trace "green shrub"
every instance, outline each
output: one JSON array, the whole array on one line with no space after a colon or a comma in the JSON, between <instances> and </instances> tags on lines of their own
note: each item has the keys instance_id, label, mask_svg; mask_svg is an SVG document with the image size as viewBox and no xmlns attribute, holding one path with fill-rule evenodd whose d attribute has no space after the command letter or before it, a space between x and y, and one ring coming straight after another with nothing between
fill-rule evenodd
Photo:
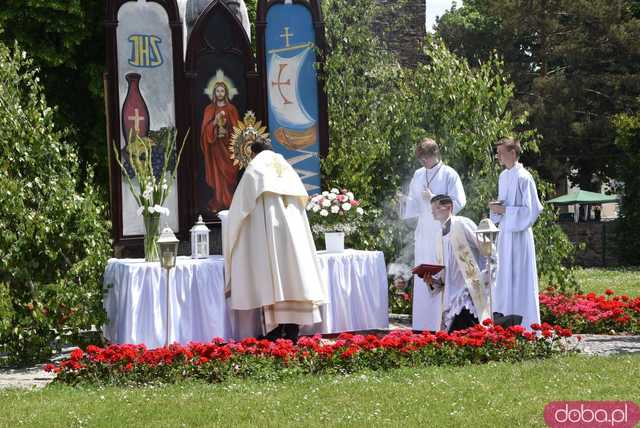
<instances>
[{"instance_id":1,"label":"green shrub","mask_svg":"<svg viewBox=\"0 0 640 428\"><path fill-rule=\"evenodd\" d=\"M101 276L110 251L108 222L105 216L105 206L92 186L93 176L91 171L81 171L75 150L65 141L66 131L55 127L53 118L54 110L47 106L37 72L28 56L16 44L12 50L0 43L0 190L0 314L3 320L0 324L0 353L8 355L10 361L23 363L39 360L49 355L60 342L57 338L64 334L62 342L74 340L80 331L102 324L105 318L102 306Z\"/></svg>"}]
</instances>

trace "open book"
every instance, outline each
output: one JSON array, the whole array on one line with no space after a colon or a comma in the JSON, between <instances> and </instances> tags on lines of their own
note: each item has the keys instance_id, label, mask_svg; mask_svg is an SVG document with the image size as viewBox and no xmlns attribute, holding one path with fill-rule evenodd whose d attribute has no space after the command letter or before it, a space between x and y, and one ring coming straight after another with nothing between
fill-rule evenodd
<instances>
[{"instance_id":1,"label":"open book","mask_svg":"<svg viewBox=\"0 0 640 428\"><path fill-rule=\"evenodd\" d=\"M444 267L443 265L423 264L418 265L412 268L412 273L418 276L424 280L429 275L434 275L440 272Z\"/></svg>"}]
</instances>

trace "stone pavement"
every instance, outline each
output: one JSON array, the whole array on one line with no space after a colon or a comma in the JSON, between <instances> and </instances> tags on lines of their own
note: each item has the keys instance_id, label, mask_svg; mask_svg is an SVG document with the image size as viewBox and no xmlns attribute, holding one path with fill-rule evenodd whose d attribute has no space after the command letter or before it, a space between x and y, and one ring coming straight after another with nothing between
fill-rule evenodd
<instances>
[{"instance_id":1,"label":"stone pavement","mask_svg":"<svg viewBox=\"0 0 640 428\"><path fill-rule=\"evenodd\" d=\"M576 336L568 339L569 344L571 347L575 345L583 354L590 355L606 356L613 355L635 353L640 353L640 336L602 335L582 334L579 341ZM53 374L44 372L43 365L36 366L24 369L0 369L0 389L7 388L38 388L46 386L53 379ZM411 321L409 315L399 315L391 314L389 321L389 330L404 328L410 328ZM65 354L69 353L72 349L65 349ZM63 356L59 356L55 359L59 359Z\"/></svg>"},{"instance_id":2,"label":"stone pavement","mask_svg":"<svg viewBox=\"0 0 640 428\"><path fill-rule=\"evenodd\" d=\"M0 369L0 389L7 388L37 388L46 386L53 378L53 374L45 372L43 369L44 365L38 365L38 366L22 369Z\"/></svg>"}]
</instances>

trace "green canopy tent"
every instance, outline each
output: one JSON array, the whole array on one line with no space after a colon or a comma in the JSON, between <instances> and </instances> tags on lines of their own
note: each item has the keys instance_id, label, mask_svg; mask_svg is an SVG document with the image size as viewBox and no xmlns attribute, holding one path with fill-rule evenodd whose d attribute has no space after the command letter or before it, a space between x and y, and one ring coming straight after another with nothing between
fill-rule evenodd
<instances>
[{"instance_id":1,"label":"green canopy tent","mask_svg":"<svg viewBox=\"0 0 640 428\"><path fill-rule=\"evenodd\" d=\"M546 201L555 205L573 205L577 204L582 205L597 205L605 203L613 203L618 202L619 198L617 195L609 195L582 190L578 190L550 200Z\"/></svg>"},{"instance_id":2,"label":"green canopy tent","mask_svg":"<svg viewBox=\"0 0 640 428\"><path fill-rule=\"evenodd\" d=\"M606 203L617 203L620 198L616 195L610 195L582 190L577 190L550 200L548 202L558 206L575 205L598 205ZM576 206L576 214L575 221L578 221L577 213L578 211Z\"/></svg>"}]
</instances>

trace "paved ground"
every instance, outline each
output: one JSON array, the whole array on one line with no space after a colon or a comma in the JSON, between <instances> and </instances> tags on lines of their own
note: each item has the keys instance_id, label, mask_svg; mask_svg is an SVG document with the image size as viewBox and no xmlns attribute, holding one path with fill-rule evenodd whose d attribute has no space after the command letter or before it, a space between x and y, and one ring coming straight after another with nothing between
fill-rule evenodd
<instances>
[{"instance_id":1,"label":"paved ground","mask_svg":"<svg viewBox=\"0 0 640 428\"><path fill-rule=\"evenodd\" d=\"M640 353L640 336L585 335L578 335L583 338L579 341L575 336L569 339L570 345L576 345L580 351L588 355L595 355L606 356L619 354L636 353ZM50 373L43 372L43 365L39 365L34 367L23 369L0 369L0 389L5 388L38 388L46 386L54 376ZM410 316L394 315L390 317L390 329L406 328L410 327ZM64 350L70 352L69 348Z\"/></svg>"}]
</instances>

